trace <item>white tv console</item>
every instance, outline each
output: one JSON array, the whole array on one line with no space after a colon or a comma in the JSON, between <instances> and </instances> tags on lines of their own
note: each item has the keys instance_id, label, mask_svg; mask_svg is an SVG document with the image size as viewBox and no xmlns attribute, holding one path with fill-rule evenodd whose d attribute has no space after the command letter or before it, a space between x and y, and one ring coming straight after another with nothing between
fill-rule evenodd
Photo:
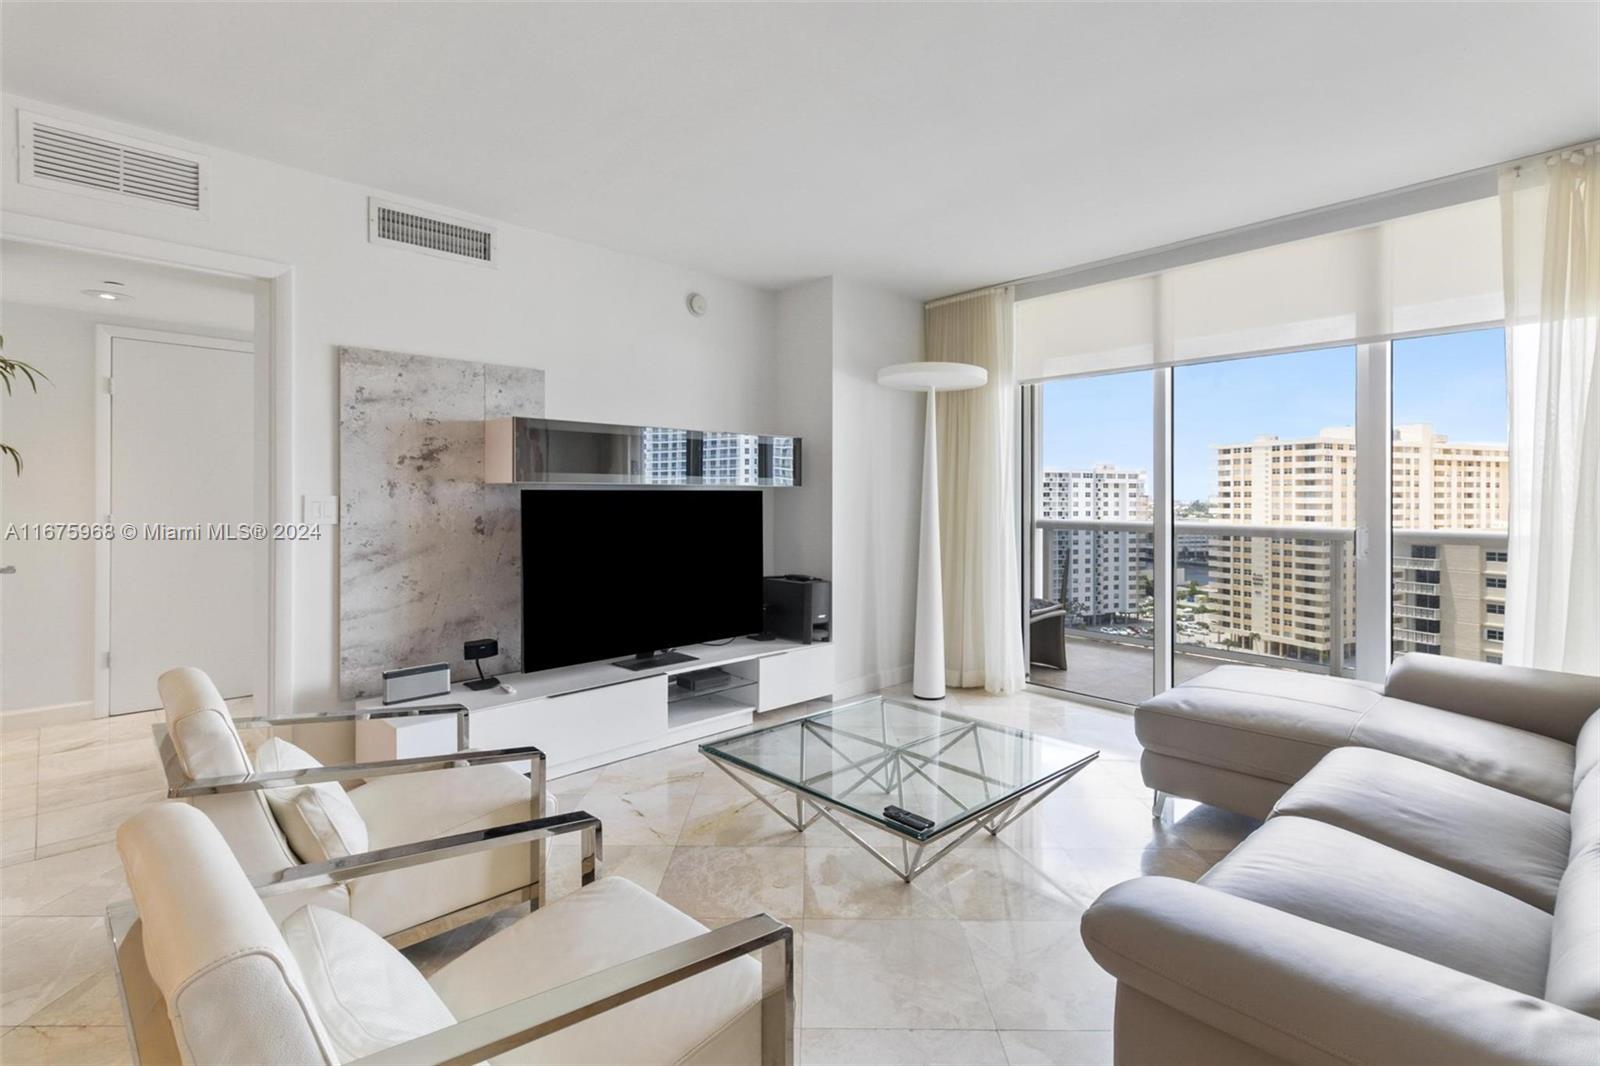
<instances>
[{"instance_id":1,"label":"white tv console","mask_svg":"<svg viewBox=\"0 0 1600 1066\"><path fill-rule=\"evenodd\" d=\"M687 646L676 650L695 656L694 661L634 672L603 662L501 677L501 681L516 690L511 695L494 689L475 692L455 683L448 699L468 707L469 746L479 749L534 745L546 753L546 771L552 778L752 724L754 714L832 695L835 669L833 645L735 639L727 644ZM448 753L456 750L456 721L449 717L357 720L356 756L361 762ZM689 692L672 682L676 675L718 666L735 677L738 683L711 693ZM359 708L380 707L382 701L374 699L358 703Z\"/></svg>"}]
</instances>

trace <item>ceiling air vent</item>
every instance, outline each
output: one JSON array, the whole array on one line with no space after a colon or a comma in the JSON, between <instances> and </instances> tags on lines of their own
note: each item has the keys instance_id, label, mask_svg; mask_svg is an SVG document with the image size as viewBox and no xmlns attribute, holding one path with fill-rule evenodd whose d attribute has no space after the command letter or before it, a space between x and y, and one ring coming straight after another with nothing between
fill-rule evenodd
<instances>
[{"instance_id":1,"label":"ceiling air vent","mask_svg":"<svg viewBox=\"0 0 1600 1066\"><path fill-rule=\"evenodd\" d=\"M376 243L396 244L439 256L488 264L494 261L494 231L480 223L433 213L425 214L416 209L372 198L369 202L369 241Z\"/></svg>"},{"instance_id":2,"label":"ceiling air vent","mask_svg":"<svg viewBox=\"0 0 1600 1066\"><path fill-rule=\"evenodd\" d=\"M206 211L207 159L171 147L138 140L49 117L19 112L20 180L23 184L65 190L109 200L172 209L204 216Z\"/></svg>"}]
</instances>

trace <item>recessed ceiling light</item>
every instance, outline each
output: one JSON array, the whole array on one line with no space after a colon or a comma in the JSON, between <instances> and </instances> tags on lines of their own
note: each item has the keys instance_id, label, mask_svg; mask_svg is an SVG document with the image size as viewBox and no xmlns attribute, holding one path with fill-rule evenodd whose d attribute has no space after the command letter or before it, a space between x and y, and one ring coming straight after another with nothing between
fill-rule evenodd
<instances>
[{"instance_id":1,"label":"recessed ceiling light","mask_svg":"<svg viewBox=\"0 0 1600 1066\"><path fill-rule=\"evenodd\" d=\"M81 292L86 295L109 301L129 301L134 298L125 293L111 291L100 289L86 289Z\"/></svg>"}]
</instances>

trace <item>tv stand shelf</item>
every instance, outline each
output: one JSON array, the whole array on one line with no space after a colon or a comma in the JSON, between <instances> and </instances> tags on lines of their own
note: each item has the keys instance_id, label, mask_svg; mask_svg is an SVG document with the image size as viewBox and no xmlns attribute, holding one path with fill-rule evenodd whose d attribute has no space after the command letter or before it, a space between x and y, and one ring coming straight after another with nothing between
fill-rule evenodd
<instances>
[{"instance_id":1,"label":"tv stand shelf","mask_svg":"<svg viewBox=\"0 0 1600 1066\"><path fill-rule=\"evenodd\" d=\"M714 695L721 695L738 698L753 697L754 693L739 694L739 690L750 688L758 684L757 679L729 671L727 678L717 685L691 689L683 687L675 682L668 685L668 705Z\"/></svg>"},{"instance_id":2,"label":"tv stand shelf","mask_svg":"<svg viewBox=\"0 0 1600 1066\"><path fill-rule=\"evenodd\" d=\"M603 662L500 677L514 692L467 690L463 684L453 685L449 699L468 707L469 744L476 749L533 744L545 752L550 777L566 774L749 725L758 713L833 694L834 656L832 644L736 639L725 644L685 646L676 650L695 656L691 661L634 671ZM357 721L356 758L367 761L440 754L455 750L454 719L405 718ZM676 675L718 666L734 676L734 682L713 691L689 692L671 683ZM376 699L360 702L359 707L382 706Z\"/></svg>"}]
</instances>

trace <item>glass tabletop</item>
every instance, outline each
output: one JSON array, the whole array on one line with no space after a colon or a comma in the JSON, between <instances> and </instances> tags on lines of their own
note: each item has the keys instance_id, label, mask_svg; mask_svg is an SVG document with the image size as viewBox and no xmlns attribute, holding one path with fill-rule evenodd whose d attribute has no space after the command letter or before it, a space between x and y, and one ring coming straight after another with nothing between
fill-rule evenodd
<instances>
[{"instance_id":1,"label":"glass tabletop","mask_svg":"<svg viewBox=\"0 0 1600 1066\"><path fill-rule=\"evenodd\" d=\"M998 810L1021 793L1066 775L1097 757L1097 751L1019 729L1009 728L951 713L941 708L873 696L788 722L699 745L705 755L846 810L890 830L921 841L990 810ZM893 805L933 822L921 831L887 818L884 810Z\"/></svg>"}]
</instances>

